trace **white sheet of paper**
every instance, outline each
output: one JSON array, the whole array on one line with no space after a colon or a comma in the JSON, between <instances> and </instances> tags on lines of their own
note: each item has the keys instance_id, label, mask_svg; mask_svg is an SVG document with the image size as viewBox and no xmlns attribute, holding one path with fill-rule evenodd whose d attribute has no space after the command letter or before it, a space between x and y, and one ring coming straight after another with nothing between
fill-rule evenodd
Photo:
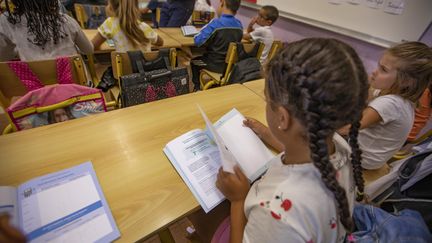
<instances>
[{"instance_id":1,"label":"white sheet of paper","mask_svg":"<svg viewBox=\"0 0 432 243\"><path fill-rule=\"evenodd\" d=\"M237 163L236 160L232 154L225 145L222 139L202 109L198 104L197 106L204 120L209 131L212 135L214 140L218 147L220 154L222 163L222 167L224 171L232 173L234 173L234 167Z\"/></svg>"}]
</instances>

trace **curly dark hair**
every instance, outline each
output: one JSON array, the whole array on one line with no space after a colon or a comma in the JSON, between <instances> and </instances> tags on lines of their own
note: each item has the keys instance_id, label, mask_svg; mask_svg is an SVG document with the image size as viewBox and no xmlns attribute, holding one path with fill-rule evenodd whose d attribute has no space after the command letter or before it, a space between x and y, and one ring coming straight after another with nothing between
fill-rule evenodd
<instances>
[{"instance_id":1,"label":"curly dark hair","mask_svg":"<svg viewBox=\"0 0 432 243\"><path fill-rule=\"evenodd\" d=\"M357 142L357 138L363 109L367 106L368 84L367 74L361 61L354 49L342 42L335 39L310 38L288 44L284 49L269 62L266 72L266 90L272 109L277 105L283 106L288 111L306 127L305 137L309 143L311 158L316 168L320 171L322 180L326 187L333 193L338 205L338 212L342 224L348 232L352 231L353 224L345 191L336 180L336 170L330 162L326 140L332 136L336 130L350 123L349 143L352 149L351 159L358 195L356 200L362 200L364 185L361 167L361 152Z\"/></svg>"},{"instance_id":2,"label":"curly dark hair","mask_svg":"<svg viewBox=\"0 0 432 243\"><path fill-rule=\"evenodd\" d=\"M66 20L60 12L60 8L58 0L6 0L6 9L8 13L8 21L12 24L20 23L23 17L25 18L29 36L28 41L40 47L44 48L47 43L52 40L55 44L59 43L60 39L65 37L68 35L62 30L62 25ZM10 1L16 7L12 10L10 5Z\"/></svg>"}]
</instances>

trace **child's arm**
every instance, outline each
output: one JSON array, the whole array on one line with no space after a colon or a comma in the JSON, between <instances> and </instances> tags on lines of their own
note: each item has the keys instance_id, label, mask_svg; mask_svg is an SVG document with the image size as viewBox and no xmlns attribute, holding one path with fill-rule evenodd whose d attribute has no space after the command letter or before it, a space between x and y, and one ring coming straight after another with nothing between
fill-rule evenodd
<instances>
[{"instance_id":1,"label":"child's arm","mask_svg":"<svg viewBox=\"0 0 432 243\"><path fill-rule=\"evenodd\" d=\"M216 183L217 187L231 203L230 217L231 223L230 242L233 243L242 242L243 238L243 234L247 221L243 208L244 208L244 202L249 191L250 187L249 182L247 178L237 165L234 169L235 174L229 173L224 171L220 167Z\"/></svg>"},{"instance_id":2,"label":"child's arm","mask_svg":"<svg viewBox=\"0 0 432 243\"><path fill-rule=\"evenodd\" d=\"M106 37L105 39L99 32L93 37L92 42L95 50L100 48L100 46L106 41Z\"/></svg>"},{"instance_id":3,"label":"child's arm","mask_svg":"<svg viewBox=\"0 0 432 243\"><path fill-rule=\"evenodd\" d=\"M367 107L363 112L363 114L362 118L360 122L360 129L362 129L367 128L376 124L382 121L382 117L380 115L376 110L371 107ZM337 131L339 134L345 136L349 134L349 131L351 127L351 125L346 125Z\"/></svg>"},{"instance_id":4,"label":"child's arm","mask_svg":"<svg viewBox=\"0 0 432 243\"><path fill-rule=\"evenodd\" d=\"M257 17L253 17L255 18L252 18L249 24L247 29L247 33L253 32L254 30L253 26L255 25L257 21Z\"/></svg>"},{"instance_id":5,"label":"child's arm","mask_svg":"<svg viewBox=\"0 0 432 243\"><path fill-rule=\"evenodd\" d=\"M244 33L243 35L243 39L248 41L252 40L252 35L251 37L250 33Z\"/></svg>"},{"instance_id":6,"label":"child's arm","mask_svg":"<svg viewBox=\"0 0 432 243\"><path fill-rule=\"evenodd\" d=\"M154 45L161 46L164 44L164 41L162 37L158 36L157 35L157 39L155 43L154 44Z\"/></svg>"},{"instance_id":7,"label":"child's arm","mask_svg":"<svg viewBox=\"0 0 432 243\"><path fill-rule=\"evenodd\" d=\"M198 34L194 36L194 42L197 47L200 47L206 43L207 41L211 36L215 29L215 27L212 21L211 22L201 29Z\"/></svg>"},{"instance_id":8,"label":"child's arm","mask_svg":"<svg viewBox=\"0 0 432 243\"><path fill-rule=\"evenodd\" d=\"M263 141L274 149L279 153L283 151L284 151L284 145L277 140L272 134L270 131L270 129L260 122L252 118L247 118L243 121L244 126L251 128Z\"/></svg>"}]
</instances>

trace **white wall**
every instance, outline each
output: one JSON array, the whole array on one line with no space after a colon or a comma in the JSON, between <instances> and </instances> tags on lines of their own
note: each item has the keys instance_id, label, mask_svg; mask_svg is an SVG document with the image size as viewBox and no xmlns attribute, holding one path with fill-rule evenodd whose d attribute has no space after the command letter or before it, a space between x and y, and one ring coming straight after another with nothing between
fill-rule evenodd
<instances>
[{"instance_id":1,"label":"white wall","mask_svg":"<svg viewBox=\"0 0 432 243\"><path fill-rule=\"evenodd\" d=\"M326 30L315 27L302 23L284 18L280 18L272 27L275 35L277 39L281 39L283 41L290 42L310 37L326 37L339 39L351 45L356 50L363 61L368 72L372 72L376 65L376 64L385 48L378 46L356 39ZM251 18L257 14L257 10L255 9L244 7L242 6L237 14L237 16L241 21L244 27L247 26ZM420 40L432 47L432 23ZM220 0L211 0L212 6L216 8L219 6Z\"/></svg>"}]
</instances>

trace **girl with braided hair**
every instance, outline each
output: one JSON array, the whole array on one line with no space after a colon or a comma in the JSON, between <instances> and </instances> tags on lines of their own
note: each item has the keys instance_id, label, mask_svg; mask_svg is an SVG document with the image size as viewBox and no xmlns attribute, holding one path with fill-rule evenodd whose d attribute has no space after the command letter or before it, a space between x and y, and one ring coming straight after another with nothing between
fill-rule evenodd
<instances>
[{"instance_id":1,"label":"girl with braided hair","mask_svg":"<svg viewBox=\"0 0 432 243\"><path fill-rule=\"evenodd\" d=\"M216 185L231 203L231 242L343 242L347 232L353 231L353 221L351 216L354 200L362 200L363 184L360 162L361 153L357 144L357 137L361 112L366 106L368 87L367 75L360 59L353 49L346 44L334 39L310 38L288 44L281 52L270 61L266 69L266 116L272 138L276 139L284 152L274 158L266 174L249 188L249 183L239 168L235 167L235 174L219 171ZM352 124L350 131L350 145L335 131L348 124ZM249 126L251 121L245 121L245 125Z\"/></svg>"},{"instance_id":2,"label":"girl with braided hair","mask_svg":"<svg viewBox=\"0 0 432 243\"><path fill-rule=\"evenodd\" d=\"M20 59L24 61L51 59L61 56L77 55L78 51L88 54L93 53L93 45L87 38L76 21L67 15L60 13L59 0L5 0L6 12L0 16L0 61L6 61L16 58L17 53Z\"/></svg>"}]
</instances>

